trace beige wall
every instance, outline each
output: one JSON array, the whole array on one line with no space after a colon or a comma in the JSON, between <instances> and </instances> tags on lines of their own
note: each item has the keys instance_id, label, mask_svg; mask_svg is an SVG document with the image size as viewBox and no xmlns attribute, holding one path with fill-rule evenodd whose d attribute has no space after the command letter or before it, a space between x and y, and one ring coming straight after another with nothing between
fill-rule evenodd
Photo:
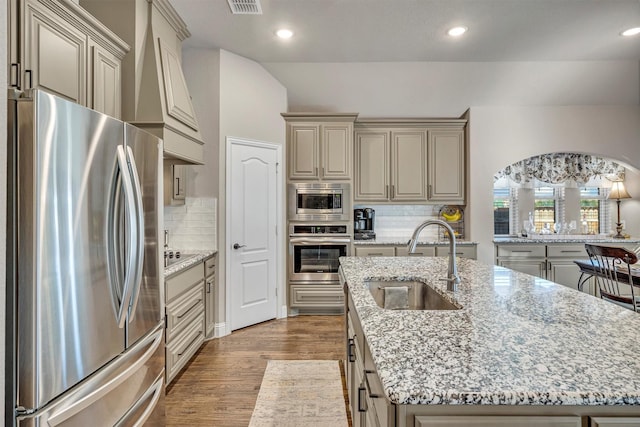
<instances>
[{"instance_id":1,"label":"beige wall","mask_svg":"<svg viewBox=\"0 0 640 427\"><path fill-rule=\"evenodd\" d=\"M562 107L472 107L470 115L470 183L467 212L471 229L470 238L479 242L478 259L489 263L493 262L492 192L493 186L492 176L498 170L518 160L542 153L568 151L600 155L617 160L636 169L627 172L626 181L628 190L636 199L622 201L621 217L627 220L627 230L635 236L640 236L640 177L637 171L640 167L640 106L610 107L604 106Z\"/></svg>"},{"instance_id":2,"label":"beige wall","mask_svg":"<svg viewBox=\"0 0 640 427\"><path fill-rule=\"evenodd\" d=\"M218 228L217 232L218 246L218 278L219 300L217 322L228 322L225 303L226 249L226 197L225 191L226 179L226 138L231 136L285 145L285 125L280 113L287 111L287 92L283 85L279 82L260 65L253 61L224 50L194 50L188 49L183 52L184 61L183 66L206 145L204 166L192 166L190 170L194 187L190 187L197 196L214 195L218 197ZM284 269L285 258L283 252L280 256Z\"/></svg>"},{"instance_id":3,"label":"beige wall","mask_svg":"<svg viewBox=\"0 0 640 427\"><path fill-rule=\"evenodd\" d=\"M290 111L357 111L360 117L458 117L471 106L506 105L638 105L640 98L640 64L636 61L558 62L439 62L373 63L268 63L264 65L288 90Z\"/></svg>"}]
</instances>

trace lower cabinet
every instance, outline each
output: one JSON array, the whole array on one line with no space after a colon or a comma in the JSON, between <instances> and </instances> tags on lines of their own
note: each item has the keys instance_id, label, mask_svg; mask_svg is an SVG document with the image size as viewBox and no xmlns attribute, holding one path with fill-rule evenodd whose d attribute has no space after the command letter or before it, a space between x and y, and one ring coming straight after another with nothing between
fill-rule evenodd
<instances>
[{"instance_id":1,"label":"lower cabinet","mask_svg":"<svg viewBox=\"0 0 640 427\"><path fill-rule=\"evenodd\" d=\"M395 246L372 246L368 245L366 246L355 246L355 256L367 257L384 256L395 256Z\"/></svg>"},{"instance_id":2,"label":"lower cabinet","mask_svg":"<svg viewBox=\"0 0 640 427\"><path fill-rule=\"evenodd\" d=\"M205 333L205 292L203 264L200 262L172 276L165 280L166 316L165 344L166 350L165 368L167 385L171 382L197 351L204 341Z\"/></svg>"},{"instance_id":3,"label":"lower cabinet","mask_svg":"<svg viewBox=\"0 0 640 427\"><path fill-rule=\"evenodd\" d=\"M290 293L289 298L289 303L290 307L314 312L335 311L341 311L344 306L344 297L341 285L333 283L323 284L289 284Z\"/></svg>"}]
</instances>

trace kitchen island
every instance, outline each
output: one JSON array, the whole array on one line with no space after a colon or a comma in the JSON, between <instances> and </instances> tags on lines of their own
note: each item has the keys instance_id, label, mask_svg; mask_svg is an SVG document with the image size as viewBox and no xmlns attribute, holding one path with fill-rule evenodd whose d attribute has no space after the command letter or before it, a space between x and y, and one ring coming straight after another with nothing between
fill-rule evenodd
<instances>
[{"instance_id":1,"label":"kitchen island","mask_svg":"<svg viewBox=\"0 0 640 427\"><path fill-rule=\"evenodd\" d=\"M446 276L447 259L438 257L344 257L340 259L347 300L347 379L354 425L441 426L600 426L640 426L640 344L637 339L640 328L640 315L615 305L540 278L458 257L458 269L462 279L458 292L448 292L439 278ZM460 310L388 310L378 306L367 287L369 280L391 281L397 279L424 282Z\"/></svg>"}]
</instances>

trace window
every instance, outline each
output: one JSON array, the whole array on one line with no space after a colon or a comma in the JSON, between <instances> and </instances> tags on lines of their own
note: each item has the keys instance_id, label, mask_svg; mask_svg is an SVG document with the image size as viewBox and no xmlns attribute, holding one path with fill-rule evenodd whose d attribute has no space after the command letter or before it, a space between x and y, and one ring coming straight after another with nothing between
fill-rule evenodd
<instances>
[{"instance_id":1,"label":"window","mask_svg":"<svg viewBox=\"0 0 640 427\"><path fill-rule=\"evenodd\" d=\"M510 232L509 228L510 226L510 208L511 204L510 197L510 192L509 188L494 188L494 202L493 206L494 210L494 235L508 235Z\"/></svg>"},{"instance_id":2,"label":"window","mask_svg":"<svg viewBox=\"0 0 640 427\"><path fill-rule=\"evenodd\" d=\"M534 216L535 232L540 233L542 229L548 225L548 227L551 231L556 221L556 191L551 187L539 187L534 190L534 195L535 199L534 206Z\"/></svg>"},{"instance_id":3,"label":"window","mask_svg":"<svg viewBox=\"0 0 640 427\"><path fill-rule=\"evenodd\" d=\"M601 202L607 197L603 194L607 191L603 189L595 187L584 187L580 189L580 217L581 223L580 232L584 234L596 234L606 232L606 227L600 226L607 222L604 217L604 209L600 207L607 205Z\"/></svg>"}]
</instances>

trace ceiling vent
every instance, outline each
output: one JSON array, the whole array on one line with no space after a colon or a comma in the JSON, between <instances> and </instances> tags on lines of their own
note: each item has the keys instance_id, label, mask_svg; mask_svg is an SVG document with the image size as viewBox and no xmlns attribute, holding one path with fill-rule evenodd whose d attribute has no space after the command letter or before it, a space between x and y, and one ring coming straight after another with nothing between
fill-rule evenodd
<instances>
[{"instance_id":1,"label":"ceiling vent","mask_svg":"<svg viewBox=\"0 0 640 427\"><path fill-rule=\"evenodd\" d=\"M251 14L262 15L262 9L260 4L260 0L227 0L233 14Z\"/></svg>"}]
</instances>

